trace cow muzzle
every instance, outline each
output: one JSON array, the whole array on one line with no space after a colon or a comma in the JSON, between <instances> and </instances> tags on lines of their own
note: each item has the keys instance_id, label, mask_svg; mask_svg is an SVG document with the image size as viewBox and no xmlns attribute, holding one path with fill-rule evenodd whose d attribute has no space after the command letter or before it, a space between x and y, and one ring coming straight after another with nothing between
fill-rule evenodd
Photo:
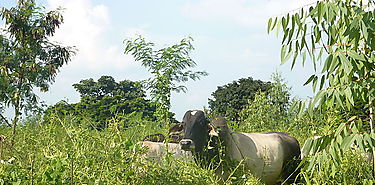
<instances>
[{"instance_id":1,"label":"cow muzzle","mask_svg":"<svg viewBox=\"0 0 375 185\"><path fill-rule=\"evenodd\" d=\"M190 139L182 139L180 142L181 149L184 150L189 151L193 151L195 148L195 143Z\"/></svg>"}]
</instances>

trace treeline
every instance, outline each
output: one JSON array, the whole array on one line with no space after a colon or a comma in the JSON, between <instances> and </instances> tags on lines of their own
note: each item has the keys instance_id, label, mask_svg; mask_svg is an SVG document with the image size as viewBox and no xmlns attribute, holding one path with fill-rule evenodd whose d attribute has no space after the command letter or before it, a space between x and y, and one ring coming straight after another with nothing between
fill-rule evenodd
<instances>
[{"instance_id":1,"label":"treeline","mask_svg":"<svg viewBox=\"0 0 375 185\"><path fill-rule=\"evenodd\" d=\"M124 125L122 126L128 126L132 124L131 119L133 117L138 117L143 120L156 121L154 113L156 109L156 103L146 99L146 95L141 83L128 80L117 82L110 76L102 76L96 82L92 79L81 80L79 83L72 85L80 94L81 100L77 103L70 104L65 101L61 101L55 105L48 107L44 114L44 122L47 123L52 119L58 118L62 118L66 116L73 116L80 121L79 122L86 123L88 118L92 123L87 127L98 129L102 129L108 127L108 123L112 118Z\"/></svg>"},{"instance_id":2,"label":"treeline","mask_svg":"<svg viewBox=\"0 0 375 185\"><path fill-rule=\"evenodd\" d=\"M124 128L134 124L135 117L139 119L157 122L157 118L155 114L157 103L146 98L145 89L141 82L135 82L128 80L116 82L112 76L102 76L96 81L91 78L82 80L73 86L80 95L81 100L77 103L69 103L63 100L52 106L49 106L44 112L43 118L45 123L57 118L63 119L66 116L73 116L80 121L77 122L87 123L87 119L91 121L91 125L85 125L90 128L101 129L108 127L108 123L113 120L121 123ZM254 80L250 77L237 80L219 87L212 94L213 99L209 99L209 115L219 115L224 116L231 120L239 121L241 115L246 114L243 109L249 106L259 94L263 94L269 98L272 98L271 103L278 106L280 111L286 111L289 100L289 92L285 88L286 84L280 84L280 75L273 79L278 81L277 83L265 82L258 80ZM169 112L171 123L177 122L174 117L174 113ZM279 94L275 94L277 88L283 88ZM274 98L283 99L282 102ZM164 124L160 122L160 127Z\"/></svg>"}]
</instances>

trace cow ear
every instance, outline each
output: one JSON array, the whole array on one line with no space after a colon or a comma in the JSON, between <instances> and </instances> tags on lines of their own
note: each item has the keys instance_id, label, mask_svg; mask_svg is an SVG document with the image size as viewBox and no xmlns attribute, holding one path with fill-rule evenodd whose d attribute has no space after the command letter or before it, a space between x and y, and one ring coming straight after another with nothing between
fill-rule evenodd
<instances>
[{"instance_id":1,"label":"cow ear","mask_svg":"<svg viewBox=\"0 0 375 185\"><path fill-rule=\"evenodd\" d=\"M183 126L180 122L179 124L177 124L171 128L169 130L169 135L178 135L182 133L183 131Z\"/></svg>"},{"instance_id":2,"label":"cow ear","mask_svg":"<svg viewBox=\"0 0 375 185\"><path fill-rule=\"evenodd\" d=\"M214 126L212 124L208 124L208 130L209 136L214 136L218 137L219 135L215 130Z\"/></svg>"}]
</instances>

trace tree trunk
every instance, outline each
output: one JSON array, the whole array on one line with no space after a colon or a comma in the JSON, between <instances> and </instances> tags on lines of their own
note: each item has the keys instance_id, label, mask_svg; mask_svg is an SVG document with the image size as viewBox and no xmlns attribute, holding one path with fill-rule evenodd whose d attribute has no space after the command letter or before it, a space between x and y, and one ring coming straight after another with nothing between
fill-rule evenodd
<instances>
[{"instance_id":1,"label":"tree trunk","mask_svg":"<svg viewBox=\"0 0 375 185\"><path fill-rule=\"evenodd\" d=\"M14 144L15 140L16 134L16 129L19 119L20 114L21 116L20 107L20 100L19 97L16 101L15 108L14 107L15 113L15 114L14 118L12 122L13 132L12 130L12 135L11 146L13 147L15 143Z\"/></svg>"},{"instance_id":2,"label":"tree trunk","mask_svg":"<svg viewBox=\"0 0 375 185\"><path fill-rule=\"evenodd\" d=\"M374 130L373 115L373 106L371 101L370 104L370 122L371 134L370 134L372 138L374 135ZM373 171L373 176L375 179L375 149L373 146L372 149L372 155Z\"/></svg>"}]
</instances>

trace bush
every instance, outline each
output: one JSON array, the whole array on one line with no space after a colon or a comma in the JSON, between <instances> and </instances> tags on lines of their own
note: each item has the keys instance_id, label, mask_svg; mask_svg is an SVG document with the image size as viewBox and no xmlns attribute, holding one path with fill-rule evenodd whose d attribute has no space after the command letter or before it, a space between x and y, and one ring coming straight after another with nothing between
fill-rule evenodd
<instances>
[{"instance_id":1,"label":"bush","mask_svg":"<svg viewBox=\"0 0 375 185\"><path fill-rule=\"evenodd\" d=\"M330 184L334 185L339 184L362 184L367 185L374 184L375 182L372 175L372 167L370 162L366 161L364 156L357 150L353 149L346 152L342 157L340 163L334 164L333 160L328 160L321 165L317 166L312 172L306 172L306 169L309 164L303 168L301 174L304 178L303 179L305 184Z\"/></svg>"}]
</instances>

